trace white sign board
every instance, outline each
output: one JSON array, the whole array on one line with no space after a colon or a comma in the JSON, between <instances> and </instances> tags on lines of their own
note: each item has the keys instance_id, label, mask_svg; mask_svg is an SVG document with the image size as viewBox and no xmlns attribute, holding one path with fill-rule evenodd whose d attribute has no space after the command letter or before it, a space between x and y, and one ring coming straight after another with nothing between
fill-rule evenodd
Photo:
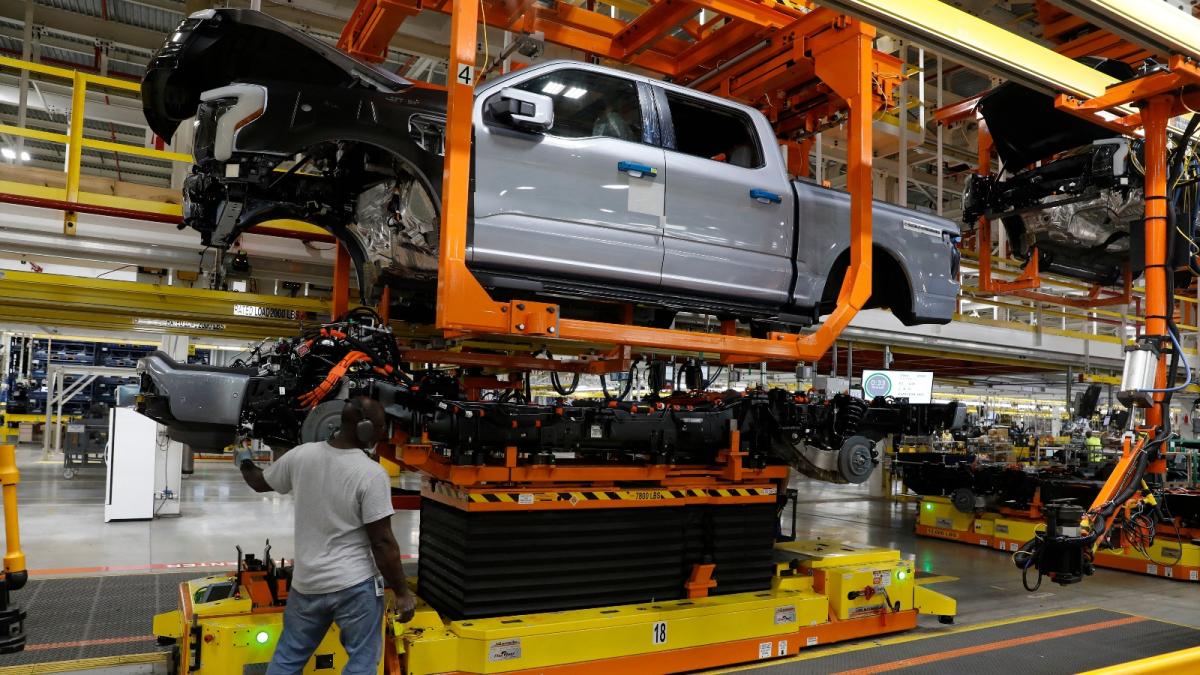
<instances>
[{"instance_id":1,"label":"white sign board","mask_svg":"<svg viewBox=\"0 0 1200 675\"><path fill-rule=\"evenodd\" d=\"M923 371L864 370L862 376L862 388L865 398L872 399L878 396L886 396L896 398L907 398L911 404L929 404L932 400L933 372Z\"/></svg>"}]
</instances>

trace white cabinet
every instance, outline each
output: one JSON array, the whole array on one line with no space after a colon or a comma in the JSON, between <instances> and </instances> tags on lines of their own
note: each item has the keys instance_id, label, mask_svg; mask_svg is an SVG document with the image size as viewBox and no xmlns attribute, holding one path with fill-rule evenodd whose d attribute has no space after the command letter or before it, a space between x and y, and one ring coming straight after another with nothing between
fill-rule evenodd
<instances>
[{"instance_id":1,"label":"white cabinet","mask_svg":"<svg viewBox=\"0 0 1200 675\"><path fill-rule=\"evenodd\" d=\"M153 420L138 413L131 408L113 408L110 413L108 446L106 450L107 467L104 521L147 519L153 518L155 456L158 437L158 424Z\"/></svg>"}]
</instances>

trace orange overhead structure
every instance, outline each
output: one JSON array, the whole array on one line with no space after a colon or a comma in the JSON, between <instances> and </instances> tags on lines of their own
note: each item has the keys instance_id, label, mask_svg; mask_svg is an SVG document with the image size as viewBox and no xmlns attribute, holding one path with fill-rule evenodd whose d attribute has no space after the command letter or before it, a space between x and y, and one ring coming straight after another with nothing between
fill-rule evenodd
<instances>
[{"instance_id":1,"label":"orange overhead structure","mask_svg":"<svg viewBox=\"0 0 1200 675\"><path fill-rule=\"evenodd\" d=\"M1125 113L1119 108L1131 101L1150 101L1160 97L1165 98L1170 113L1167 118L1192 113L1200 102L1200 66L1183 56L1171 56L1166 69L1132 80L1109 87L1103 95L1087 101L1061 93L1056 99L1056 106L1060 109L1080 116L1090 121L1122 134L1133 135L1148 125L1150 120L1144 119L1147 111ZM1145 130L1148 146L1150 128Z\"/></svg>"},{"instance_id":2,"label":"orange overhead structure","mask_svg":"<svg viewBox=\"0 0 1200 675\"><path fill-rule=\"evenodd\" d=\"M364 0L359 2L343 30L336 47L351 55L369 62L381 62L386 59L389 42L405 19L418 13L421 9L421 0Z\"/></svg>"},{"instance_id":3,"label":"orange overhead structure","mask_svg":"<svg viewBox=\"0 0 1200 675\"><path fill-rule=\"evenodd\" d=\"M1072 58L1095 56L1111 58L1134 64L1153 56L1151 52L1058 7L1048 0L1036 0L1035 9L1038 21L1041 25L1043 38L1054 44L1055 51Z\"/></svg>"},{"instance_id":4,"label":"orange overhead structure","mask_svg":"<svg viewBox=\"0 0 1200 675\"><path fill-rule=\"evenodd\" d=\"M830 89L813 80L809 40L832 15L826 10L815 10L808 1L742 0L660 0L629 21L562 1L548 6L526 0L489 0L482 4L483 21L489 26L518 33L542 35L547 42L579 50L596 57L657 72L678 83L760 107L775 124L780 137L815 133L814 122L846 108L841 100L826 106ZM360 0L340 39L339 48L368 60L383 61L387 43L403 21L423 8L449 14L459 5L448 0ZM900 60L881 52L872 51L873 84L883 101L891 101L902 76Z\"/></svg>"}]
</instances>

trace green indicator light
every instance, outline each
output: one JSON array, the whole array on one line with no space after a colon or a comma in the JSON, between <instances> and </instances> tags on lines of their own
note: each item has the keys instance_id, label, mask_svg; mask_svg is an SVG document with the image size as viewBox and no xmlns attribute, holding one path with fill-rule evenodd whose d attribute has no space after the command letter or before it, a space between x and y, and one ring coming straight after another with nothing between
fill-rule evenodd
<instances>
[{"instance_id":1,"label":"green indicator light","mask_svg":"<svg viewBox=\"0 0 1200 675\"><path fill-rule=\"evenodd\" d=\"M257 633L255 640L260 644L265 644L269 639L269 634L265 631L261 631Z\"/></svg>"},{"instance_id":2,"label":"green indicator light","mask_svg":"<svg viewBox=\"0 0 1200 675\"><path fill-rule=\"evenodd\" d=\"M932 503L928 503L928 501L925 505L926 510L933 510L934 506L934 504Z\"/></svg>"},{"instance_id":3,"label":"green indicator light","mask_svg":"<svg viewBox=\"0 0 1200 675\"><path fill-rule=\"evenodd\" d=\"M896 578L901 581L905 580L907 576L907 572L904 570L898 570L896 573Z\"/></svg>"}]
</instances>

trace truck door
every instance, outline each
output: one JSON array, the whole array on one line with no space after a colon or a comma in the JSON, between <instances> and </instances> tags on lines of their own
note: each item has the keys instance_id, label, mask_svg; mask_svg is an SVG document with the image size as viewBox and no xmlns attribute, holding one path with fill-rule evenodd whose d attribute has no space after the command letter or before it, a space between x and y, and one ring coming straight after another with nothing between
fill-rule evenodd
<instances>
[{"instance_id":1,"label":"truck door","mask_svg":"<svg viewBox=\"0 0 1200 675\"><path fill-rule=\"evenodd\" d=\"M480 95L476 110L474 228L469 259L472 269L520 272L537 276L577 278L653 288L660 285L663 253L662 231L664 214L664 152L657 144L650 87L635 81L572 66L515 78ZM554 125L544 133L525 133L487 121L487 100L509 86L551 97L554 104Z\"/></svg>"},{"instance_id":2,"label":"truck door","mask_svg":"<svg viewBox=\"0 0 1200 675\"><path fill-rule=\"evenodd\" d=\"M793 272L793 195L779 152L773 143L765 148L762 139L774 138L766 120L738 108L656 86L656 96L663 127L667 174L663 291L737 299L748 304L781 307L787 303Z\"/></svg>"}]
</instances>

